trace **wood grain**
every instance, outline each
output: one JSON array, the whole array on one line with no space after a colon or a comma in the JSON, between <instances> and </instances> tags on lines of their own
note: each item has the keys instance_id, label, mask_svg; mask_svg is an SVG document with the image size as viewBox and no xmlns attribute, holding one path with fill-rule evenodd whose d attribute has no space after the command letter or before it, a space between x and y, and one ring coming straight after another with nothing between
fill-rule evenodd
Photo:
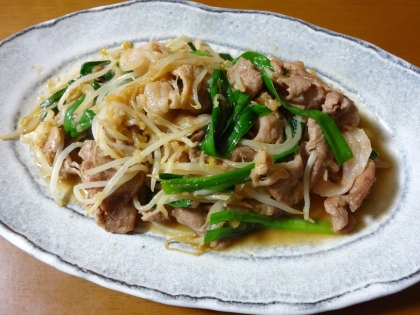
<instances>
[{"instance_id":1,"label":"wood grain","mask_svg":"<svg viewBox=\"0 0 420 315\"><path fill-rule=\"evenodd\" d=\"M0 314L31 314L35 315L64 314L122 314L126 315L143 314L159 314L163 315L176 314L194 314L205 315L222 313L213 311L176 307L145 300L107 289L57 270L41 262L15 247L0 236ZM312 1L284 0L259 1L251 0L201 0L204 4L223 7L270 11L292 16L331 30L363 39L415 65L420 67L420 42L418 33L420 29L420 5L417 0L382 1L364 0L353 1L333 0ZM12 1L0 0L0 41L32 25L76 11L102 5L117 3L111 0L75 0L71 1L55 0L16 0ZM324 315L351 314L395 315L409 315L420 314L420 283L399 293L339 310L323 313Z\"/></svg>"}]
</instances>

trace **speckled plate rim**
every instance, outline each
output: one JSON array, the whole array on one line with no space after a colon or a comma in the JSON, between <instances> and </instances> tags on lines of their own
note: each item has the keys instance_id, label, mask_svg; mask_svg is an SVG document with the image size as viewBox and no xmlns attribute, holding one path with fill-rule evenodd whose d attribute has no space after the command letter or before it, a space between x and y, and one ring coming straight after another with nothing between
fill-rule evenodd
<instances>
[{"instance_id":1,"label":"speckled plate rim","mask_svg":"<svg viewBox=\"0 0 420 315\"><path fill-rule=\"evenodd\" d=\"M284 302L279 300L266 303L261 303L250 301L229 301L222 297L204 296L197 297L186 294L169 294L160 290L113 279L102 274L74 264L55 253L44 249L26 236L16 231L5 222L0 220L0 234L14 244L35 257L63 271L86 279L109 288L164 303L182 306L208 308L212 309L256 314L293 313L293 314L310 313L334 309L357 303L398 291L418 281L420 274L420 265L418 261L415 271L389 281L371 282L336 295L317 300L309 303L301 302ZM144 3L157 3L168 4L185 8L192 8L215 13L250 14L274 17L280 19L302 24L317 32L321 32L332 37L339 37L346 41L350 41L373 52L394 66L399 67L419 78L420 70L414 66L390 54L375 46L360 40L323 29L293 18L269 12L245 11L214 8L190 2L174 1L140 1ZM8 38L0 43L0 49L7 43L27 33L37 29L48 28L64 20L83 14L112 10L119 8L141 5L140 2L133 1L125 3L83 11L67 15L60 18L31 27ZM399 197L402 201L406 197L407 189L403 189ZM405 179L413 178L404 168ZM67 210L73 213L77 212L71 208Z\"/></svg>"}]
</instances>

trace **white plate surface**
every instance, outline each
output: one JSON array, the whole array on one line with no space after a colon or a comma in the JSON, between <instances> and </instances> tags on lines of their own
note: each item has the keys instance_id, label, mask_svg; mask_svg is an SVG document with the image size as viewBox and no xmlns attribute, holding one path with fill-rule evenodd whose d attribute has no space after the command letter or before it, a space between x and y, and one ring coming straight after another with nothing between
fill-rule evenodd
<instances>
[{"instance_id":1,"label":"white plate surface","mask_svg":"<svg viewBox=\"0 0 420 315\"><path fill-rule=\"evenodd\" d=\"M199 257L164 250L164 237L153 233L122 235L107 234L90 219L80 214L83 210L75 204L61 209L56 207L27 147L17 141L1 142L0 167L0 234L17 246L39 259L63 271L89 280L109 288L168 304L254 314L306 314L343 307L398 291L418 281L420 277L420 226L417 222L420 215L420 176L418 134L420 111L420 70L368 43L319 28L289 17L265 12L227 10L208 7L189 2L146 1L125 3L76 13L26 29L0 43L0 59L3 67L0 73L0 135L15 129L20 118L34 106L39 91L50 77L55 76L104 47L115 47L128 40L138 43L154 39L163 40L185 34L234 51L251 49L288 60L302 59L308 67L316 69L322 76L336 83L360 105L363 112L379 126L378 136L392 154L395 171L390 183L382 186L376 206L371 208L370 222L354 234L325 241L291 246L256 248L206 254ZM253 258L246 257L251 250Z\"/></svg>"}]
</instances>

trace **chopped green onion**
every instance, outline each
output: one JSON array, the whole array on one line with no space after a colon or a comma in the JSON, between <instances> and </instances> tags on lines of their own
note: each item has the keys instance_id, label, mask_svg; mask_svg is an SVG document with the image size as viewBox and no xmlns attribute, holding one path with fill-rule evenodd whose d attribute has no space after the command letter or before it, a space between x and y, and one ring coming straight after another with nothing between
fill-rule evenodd
<instances>
[{"instance_id":1,"label":"chopped green onion","mask_svg":"<svg viewBox=\"0 0 420 315\"><path fill-rule=\"evenodd\" d=\"M374 160L379 156L379 153L373 149L372 149L371 153L369 157L369 159Z\"/></svg>"},{"instance_id":2,"label":"chopped green onion","mask_svg":"<svg viewBox=\"0 0 420 315\"><path fill-rule=\"evenodd\" d=\"M95 82L91 82L93 83L91 84L94 89L96 90L100 88L101 86L98 82L94 81Z\"/></svg>"},{"instance_id":3,"label":"chopped green onion","mask_svg":"<svg viewBox=\"0 0 420 315\"><path fill-rule=\"evenodd\" d=\"M226 239L236 238L242 236L257 232L261 230L261 228L256 226L243 226L241 225L236 228L230 227L222 227L209 230L205 233L204 240L204 244L207 244L212 242L215 241Z\"/></svg>"},{"instance_id":4,"label":"chopped green onion","mask_svg":"<svg viewBox=\"0 0 420 315\"><path fill-rule=\"evenodd\" d=\"M109 64L110 63L109 59L104 61L93 61L82 64L80 71L80 77L84 76L88 74L92 73L94 67L99 66L105 66ZM60 99L64 94L68 88L74 81L75 80L70 80L65 88L62 89L58 91L52 95L46 100L40 104L40 108L45 108L54 103L59 101ZM114 73L110 71L100 78L103 79L101 80L107 81L111 80L115 74L116 73ZM92 83L92 84L95 89L97 89L101 86L96 82L97 85L93 85L96 83Z\"/></svg>"},{"instance_id":5,"label":"chopped green onion","mask_svg":"<svg viewBox=\"0 0 420 315\"><path fill-rule=\"evenodd\" d=\"M192 203L193 201L189 199L183 199L175 201L174 201L167 204L173 207L180 208L190 208L192 207Z\"/></svg>"},{"instance_id":6,"label":"chopped green onion","mask_svg":"<svg viewBox=\"0 0 420 315\"><path fill-rule=\"evenodd\" d=\"M183 178L186 176L184 175L178 174L166 173L162 173L158 175L161 180L166 180L178 178Z\"/></svg>"},{"instance_id":7,"label":"chopped green onion","mask_svg":"<svg viewBox=\"0 0 420 315\"><path fill-rule=\"evenodd\" d=\"M234 60L233 59L231 55L227 53L219 53L219 55L222 59L230 61Z\"/></svg>"},{"instance_id":8,"label":"chopped green onion","mask_svg":"<svg viewBox=\"0 0 420 315\"><path fill-rule=\"evenodd\" d=\"M207 231L204 237L204 244L219 240L237 237L257 231L263 228L281 230L312 232L326 234L333 234L331 222L316 219L315 224L301 218L288 218L284 217L280 218L274 218L256 213L237 210L227 210L214 213L210 215L209 225L232 221L240 221L241 223L237 228L229 227L221 227L210 230ZM241 224L243 223L248 223L245 225Z\"/></svg>"},{"instance_id":9,"label":"chopped green onion","mask_svg":"<svg viewBox=\"0 0 420 315\"><path fill-rule=\"evenodd\" d=\"M92 61L82 64L80 71L80 75L83 76L84 76L93 72L93 69L98 66L104 67L105 66L109 64L110 64L110 60L104 60L102 61Z\"/></svg>"},{"instance_id":10,"label":"chopped green onion","mask_svg":"<svg viewBox=\"0 0 420 315\"><path fill-rule=\"evenodd\" d=\"M192 50L191 53L199 56L211 56L208 53L200 50L197 50L195 46L194 46L192 42L189 42L187 43L191 50Z\"/></svg>"},{"instance_id":11,"label":"chopped green onion","mask_svg":"<svg viewBox=\"0 0 420 315\"><path fill-rule=\"evenodd\" d=\"M213 72L208 84L211 99L213 104L211 124L207 129L206 135L200 145L200 149L209 155L224 158L228 157L232 152L241 138L248 132L258 118L269 114L273 111L266 107L258 104L247 105L250 99L250 95L237 90L232 89L226 76L225 71L218 69ZM228 101L227 107L218 103L216 99L218 94L222 94Z\"/></svg>"},{"instance_id":12,"label":"chopped green onion","mask_svg":"<svg viewBox=\"0 0 420 315\"><path fill-rule=\"evenodd\" d=\"M301 218L292 218L288 217L274 218L256 213L237 210L227 210L214 213L210 216L209 225L236 220L235 221L258 224L266 228L280 230L293 230L322 233L333 234L330 221L316 220L314 224Z\"/></svg>"},{"instance_id":13,"label":"chopped green onion","mask_svg":"<svg viewBox=\"0 0 420 315\"><path fill-rule=\"evenodd\" d=\"M70 80L65 88L62 89L58 91L52 95L46 100L40 104L41 109L42 108L45 108L52 104L56 102L60 99L67 89L74 81L75 80Z\"/></svg>"},{"instance_id":14,"label":"chopped green onion","mask_svg":"<svg viewBox=\"0 0 420 315\"><path fill-rule=\"evenodd\" d=\"M298 121L293 117L291 117L287 119L288 122L292 128L291 127L292 135L293 136L294 136L297 129ZM305 124L304 122L300 122L300 123L302 130L302 134L304 133L305 129Z\"/></svg>"},{"instance_id":15,"label":"chopped green onion","mask_svg":"<svg viewBox=\"0 0 420 315\"><path fill-rule=\"evenodd\" d=\"M352 152L341 133L337 126L332 118L323 112L318 110L305 110L296 108L291 105L279 96L273 84L273 83L264 69L262 69L261 73L264 82L269 91L273 94L283 107L293 114L297 115L310 117L316 121L322 130L325 137L334 155L338 164L339 165L353 158Z\"/></svg>"},{"instance_id":16,"label":"chopped green onion","mask_svg":"<svg viewBox=\"0 0 420 315\"><path fill-rule=\"evenodd\" d=\"M202 190L221 191L228 189L232 186L242 184L250 181L250 173L256 163L252 163L247 166L231 171L222 174L202 177L190 177L180 178L180 177L168 179L167 178L172 175L164 174L160 174L161 184L163 190L165 194L176 194L186 192L192 192ZM293 148L273 157L273 161L277 162L282 159L295 152L299 147L293 147Z\"/></svg>"},{"instance_id":17,"label":"chopped green onion","mask_svg":"<svg viewBox=\"0 0 420 315\"><path fill-rule=\"evenodd\" d=\"M88 109L84 112L78 123L74 123L74 112L83 102L86 96L84 93L78 100L77 100L66 110L63 123L63 127L66 133L71 137L75 137L79 135L86 130L91 127L92 121L96 113Z\"/></svg>"}]
</instances>

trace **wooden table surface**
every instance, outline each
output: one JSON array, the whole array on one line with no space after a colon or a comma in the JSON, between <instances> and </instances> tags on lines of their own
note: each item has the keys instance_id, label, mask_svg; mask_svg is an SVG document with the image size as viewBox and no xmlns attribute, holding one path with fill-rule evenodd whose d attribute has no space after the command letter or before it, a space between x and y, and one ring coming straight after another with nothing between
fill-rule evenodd
<instances>
[{"instance_id":1,"label":"wooden table surface","mask_svg":"<svg viewBox=\"0 0 420 315\"><path fill-rule=\"evenodd\" d=\"M214 311L183 308L160 304L110 290L59 271L35 259L0 237L0 314L31 314L35 315L64 314L122 314L126 315L141 314L145 315L150 314L218 314ZM396 0L392 1L368 0L304 0L259 0L203 0L198 2L213 6L271 11L295 17L328 29L363 39L415 65L420 68L420 2L416 0ZM26 27L76 11L119 2L111 0L0 0L0 41ZM420 283L398 293L343 309L324 313L324 315L346 314L407 315L420 314Z\"/></svg>"}]
</instances>

